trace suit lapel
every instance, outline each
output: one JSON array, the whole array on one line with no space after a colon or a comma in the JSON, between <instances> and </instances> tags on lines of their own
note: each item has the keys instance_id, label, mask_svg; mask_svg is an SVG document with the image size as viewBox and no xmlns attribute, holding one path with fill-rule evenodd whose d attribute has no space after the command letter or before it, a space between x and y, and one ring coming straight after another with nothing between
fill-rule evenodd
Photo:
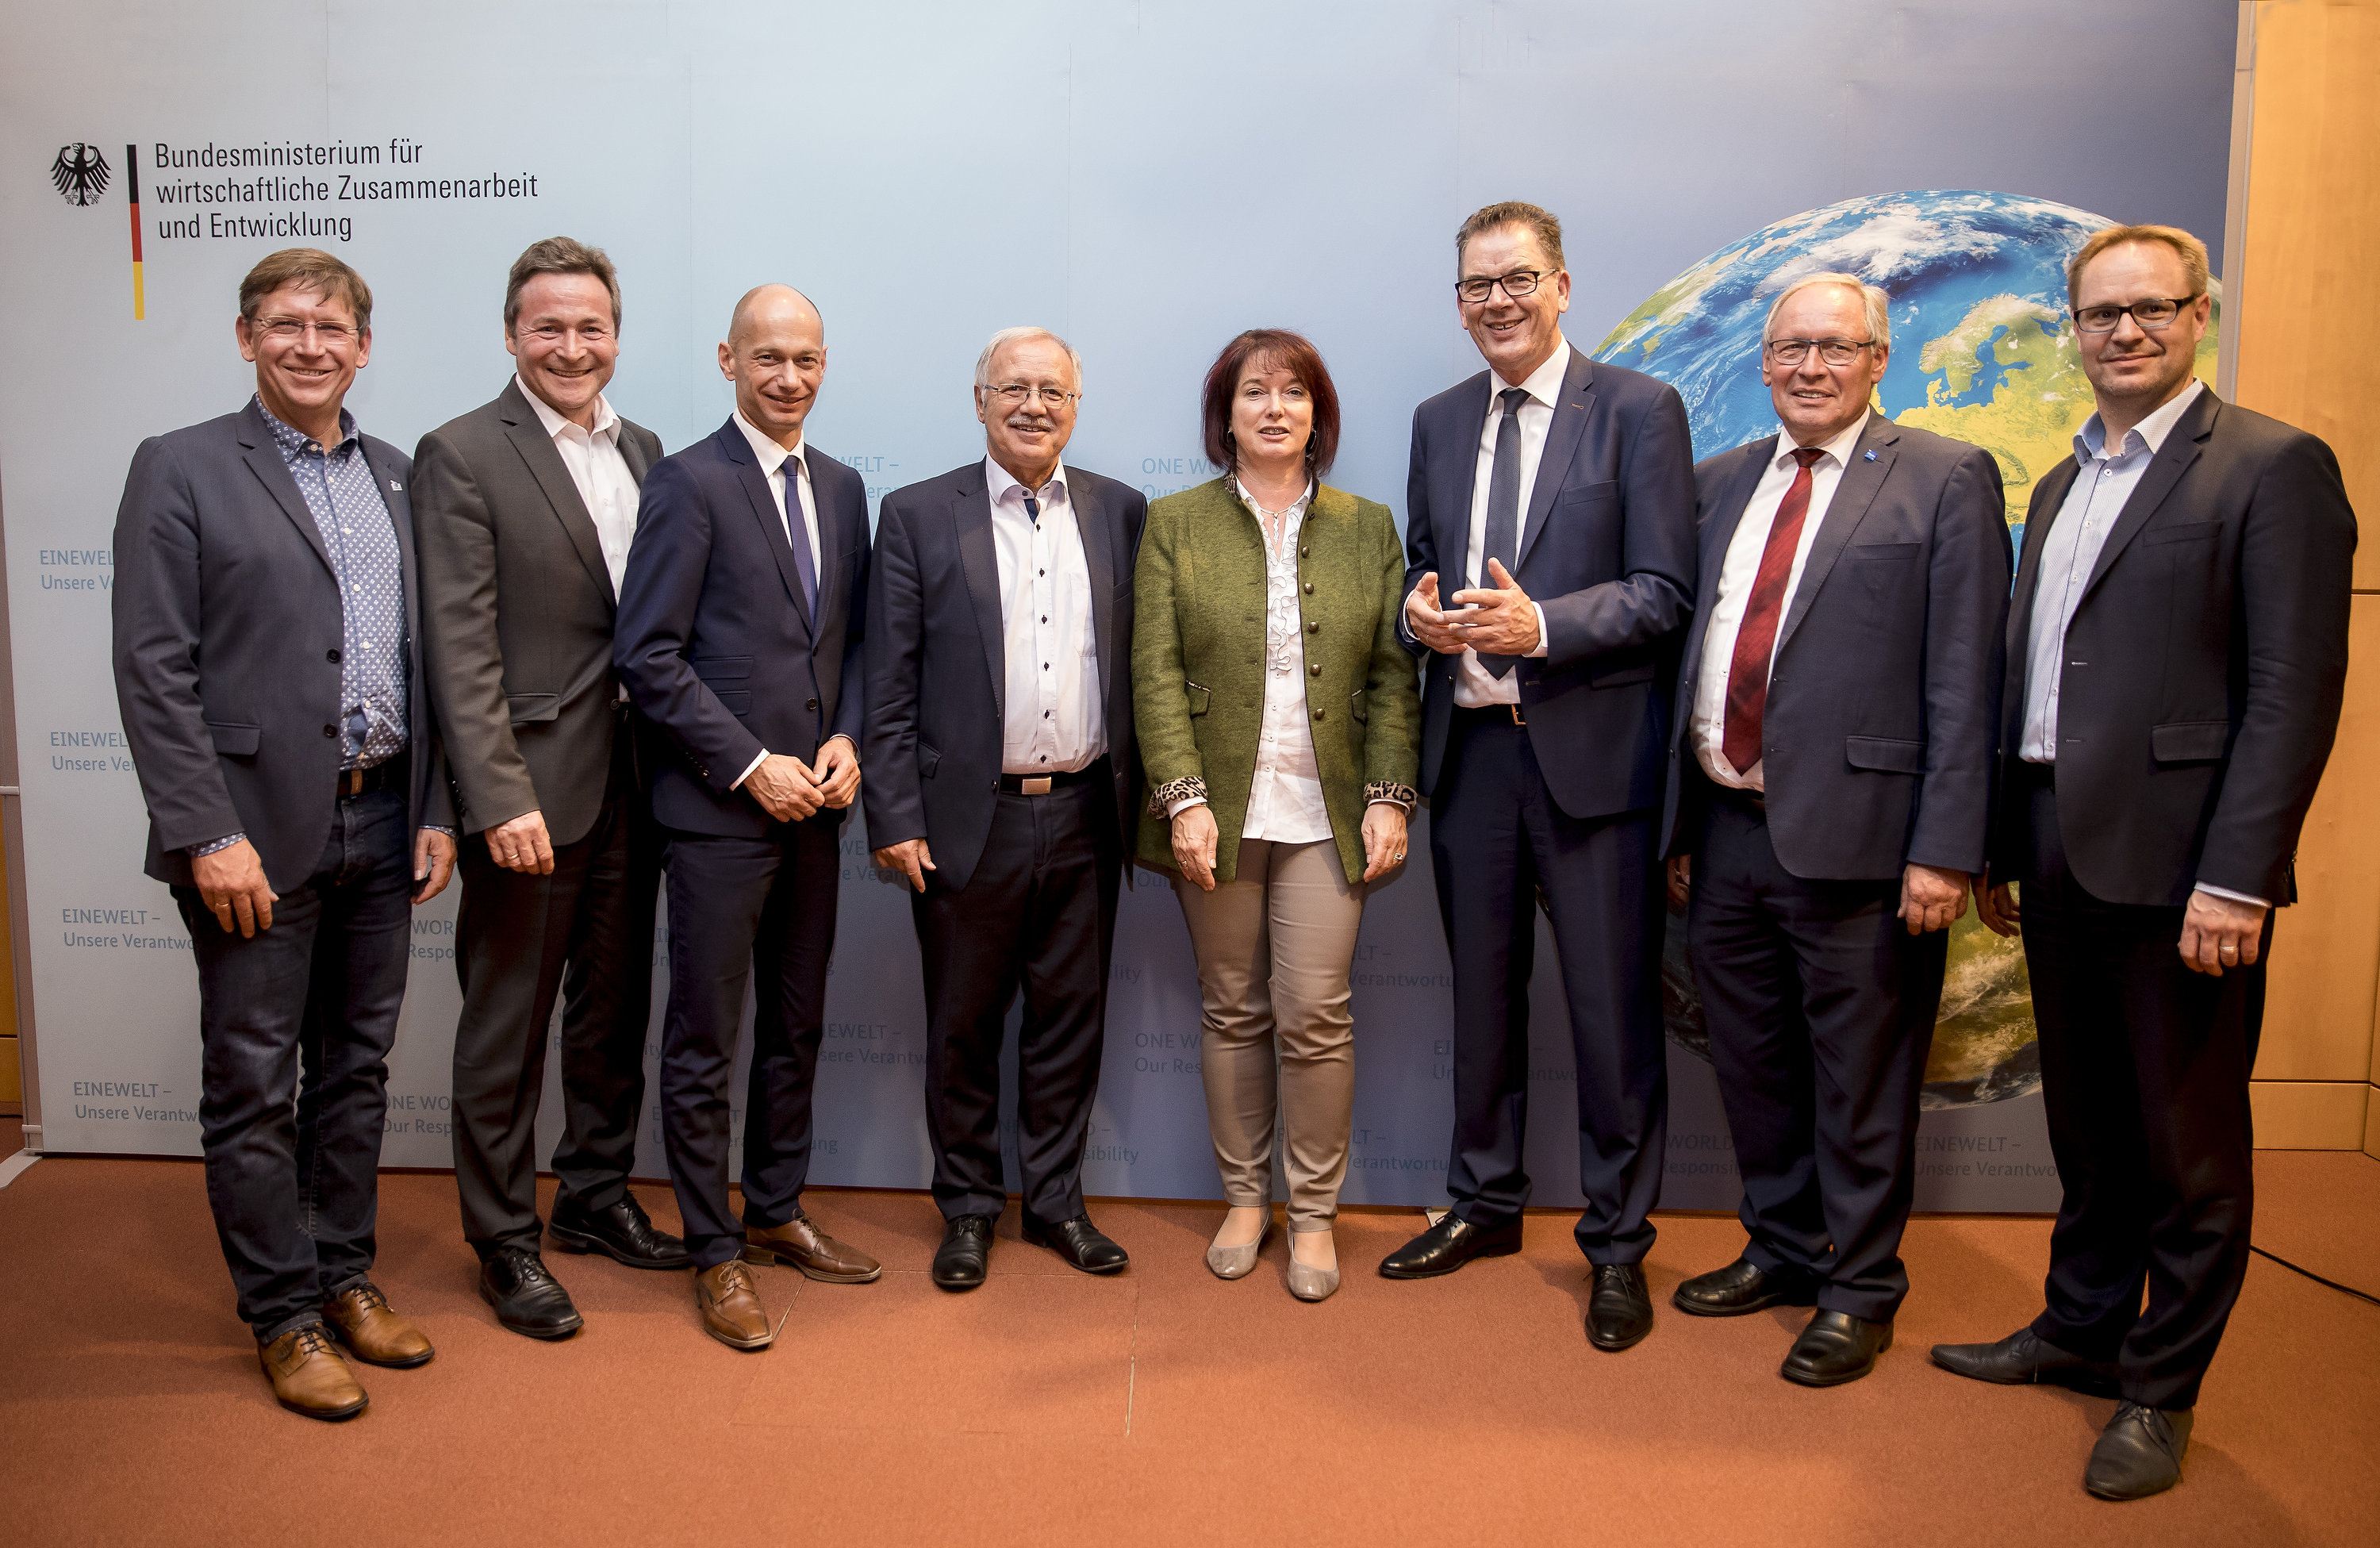
<instances>
[{"instance_id":1,"label":"suit lapel","mask_svg":"<svg viewBox=\"0 0 2380 1548\"><path fill-rule=\"evenodd\" d=\"M1115 672L1111 650L1114 577L1113 542L1107 511L1078 473L1069 478L1068 494L1085 554L1091 589L1090 603L1096 652L1101 678L1102 703L1111 699Z\"/></svg>"},{"instance_id":2,"label":"suit lapel","mask_svg":"<svg viewBox=\"0 0 2380 1548\"><path fill-rule=\"evenodd\" d=\"M640 487L649 470L650 464L645 454L640 435L629 433L636 428L624 420L618 441L619 449L635 482Z\"/></svg>"},{"instance_id":3,"label":"suit lapel","mask_svg":"<svg viewBox=\"0 0 2380 1548\"><path fill-rule=\"evenodd\" d=\"M2023 530L2008 624L2007 656L2012 688L2021 689L2039 568L2040 554L2079 472L2079 462L2070 455L2044 477L2028 508L2028 518Z\"/></svg>"},{"instance_id":4,"label":"suit lapel","mask_svg":"<svg viewBox=\"0 0 2380 1548\"><path fill-rule=\"evenodd\" d=\"M602 554L600 537L567 468L536 412L516 383L508 383L497 401L497 414L506 427L506 435L540 486L574 550L609 603L617 606L609 569Z\"/></svg>"},{"instance_id":5,"label":"suit lapel","mask_svg":"<svg viewBox=\"0 0 2380 1548\"><path fill-rule=\"evenodd\" d=\"M1823 517L1778 637L1777 651L1780 653L1811 607L1817 594L1888 475L1896 456L1892 444L1899 438L1899 428L1880 414L1873 412L1852 453Z\"/></svg>"},{"instance_id":6,"label":"suit lapel","mask_svg":"<svg viewBox=\"0 0 2380 1548\"><path fill-rule=\"evenodd\" d=\"M834 557L845 550L842 502L829 498L829 488L839 481L840 472L830 468L821 479L819 468L812 466L811 485L818 526L817 599L814 618L819 621L837 616L835 609L842 604L843 568ZM814 455L806 447L806 456Z\"/></svg>"},{"instance_id":7,"label":"suit lapel","mask_svg":"<svg viewBox=\"0 0 2380 1548\"><path fill-rule=\"evenodd\" d=\"M1536 538L1544 527L1590 414L1594 389L1589 359L1572 347L1559 398L1536 469L1529 506L1524 515L1513 568L1516 579Z\"/></svg>"},{"instance_id":8,"label":"suit lapel","mask_svg":"<svg viewBox=\"0 0 2380 1548\"><path fill-rule=\"evenodd\" d=\"M336 573L316 523L271 433L253 403L244 413L246 462L322 562L327 573Z\"/></svg>"},{"instance_id":9,"label":"suit lapel","mask_svg":"<svg viewBox=\"0 0 2380 1548\"><path fill-rule=\"evenodd\" d=\"M787 532L798 510L798 490L787 489L788 511L781 518L767 481L744 433L732 418L716 435L730 462L735 465L754 518L760 528L796 616L808 635L815 637Z\"/></svg>"},{"instance_id":10,"label":"suit lapel","mask_svg":"<svg viewBox=\"0 0 2380 1548\"><path fill-rule=\"evenodd\" d=\"M401 592L411 667L418 673L420 649L419 607L416 551L408 494L388 469L372 455L370 442L361 442L362 453L390 518L400 556Z\"/></svg>"},{"instance_id":11,"label":"suit lapel","mask_svg":"<svg viewBox=\"0 0 2380 1548\"><path fill-rule=\"evenodd\" d=\"M1431 492L1436 509L1436 534L1439 566L1439 592L1442 606L1454 591L1471 587L1475 582L1466 568L1479 445L1488 418L1492 371L1477 374L1464 386L1464 398L1458 398L1455 427L1461 454L1441 458L1437 483Z\"/></svg>"},{"instance_id":12,"label":"suit lapel","mask_svg":"<svg viewBox=\"0 0 2380 1548\"><path fill-rule=\"evenodd\" d=\"M2202 452L2204 440L2211 433L2220 404L2214 393L2202 387L2198 397L2170 429L2161 448L2143 475L2107 534L2077 604L2087 599L2110 568L2119 553L2146 523Z\"/></svg>"},{"instance_id":13,"label":"suit lapel","mask_svg":"<svg viewBox=\"0 0 2380 1548\"><path fill-rule=\"evenodd\" d=\"M950 507L967 590L974 608L991 683L997 721L1005 725L1005 652L998 563L987 483L979 465L965 475Z\"/></svg>"},{"instance_id":14,"label":"suit lapel","mask_svg":"<svg viewBox=\"0 0 2380 1548\"><path fill-rule=\"evenodd\" d=\"M1740 464L1729 476L1698 535L1696 597L1704 599L1695 615L1697 622L1688 627L1682 672L1680 680L1682 693L1690 696L1700 671L1704 638L1711 602L1715 601L1726 556L1762 474L1775 454L1777 436L1739 448ZM1682 731L1690 716L1680 715L1677 721Z\"/></svg>"}]
</instances>

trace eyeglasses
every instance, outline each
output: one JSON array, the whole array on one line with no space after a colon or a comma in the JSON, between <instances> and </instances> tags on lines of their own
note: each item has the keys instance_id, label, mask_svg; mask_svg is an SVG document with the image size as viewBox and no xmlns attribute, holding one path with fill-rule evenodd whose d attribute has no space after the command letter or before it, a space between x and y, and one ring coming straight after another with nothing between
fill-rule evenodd
<instances>
[{"instance_id":1,"label":"eyeglasses","mask_svg":"<svg viewBox=\"0 0 2380 1548\"><path fill-rule=\"evenodd\" d=\"M1021 405L1030 396L1037 396L1041 404L1051 408L1056 408L1079 396L1078 393L1049 386L1037 388L1022 384L1008 384L997 385L985 385L980 390L1012 407Z\"/></svg>"},{"instance_id":2,"label":"eyeglasses","mask_svg":"<svg viewBox=\"0 0 2380 1548\"><path fill-rule=\"evenodd\" d=\"M2163 329L2173 322L2181 309L2198 299L2197 295L2178 299L2154 298L2135 301L2128 306L2096 305L2071 312L2078 331L2094 335L2112 332L2128 313L2144 330Z\"/></svg>"},{"instance_id":3,"label":"eyeglasses","mask_svg":"<svg viewBox=\"0 0 2380 1548\"><path fill-rule=\"evenodd\" d=\"M1821 360L1831 368L1852 364L1861 350L1874 346L1875 340L1856 341L1838 338L1817 339L1781 338L1768 341L1765 347L1769 360L1779 366L1792 367L1803 364L1811 349L1815 348Z\"/></svg>"},{"instance_id":4,"label":"eyeglasses","mask_svg":"<svg viewBox=\"0 0 2380 1548\"><path fill-rule=\"evenodd\" d=\"M255 331L279 343L297 343L311 332L323 346L335 348L353 343L358 338L360 330L349 324L334 322L309 322L285 317L261 319L252 325Z\"/></svg>"},{"instance_id":5,"label":"eyeglasses","mask_svg":"<svg viewBox=\"0 0 2380 1548\"><path fill-rule=\"evenodd\" d=\"M1517 299L1534 293L1542 280L1560 271L1539 271L1517 270L1500 276L1473 276L1459 280L1454 286L1461 301L1475 304L1486 302L1500 285L1510 299Z\"/></svg>"}]
</instances>

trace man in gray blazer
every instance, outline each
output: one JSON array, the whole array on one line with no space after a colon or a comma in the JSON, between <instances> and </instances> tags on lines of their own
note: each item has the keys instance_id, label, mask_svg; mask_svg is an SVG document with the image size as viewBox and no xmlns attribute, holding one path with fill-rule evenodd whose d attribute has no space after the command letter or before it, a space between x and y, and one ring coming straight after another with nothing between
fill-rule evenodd
<instances>
[{"instance_id":1,"label":"man in gray blazer","mask_svg":"<svg viewBox=\"0 0 2380 1548\"><path fill-rule=\"evenodd\" d=\"M1697 616L1686 634L1665 817L1673 900L1686 903L1689 946L1744 1189L1739 1213L1750 1237L1737 1262L1682 1284L1673 1303L1690 1314L1733 1317L1779 1304L1816 1306L1780 1372L1802 1385L1830 1386L1864 1377L1887 1347L1909 1281L1898 1250L1912 1201L1918 1100L1944 978L1949 926L1966 910L1968 880L1983 864L2011 556L1998 464L1982 449L1888 421L1869 407L1890 352L1886 294L1849 274L1818 272L1787 282L1769 311L1760 366L1783 432L1699 464Z\"/></svg>"},{"instance_id":2,"label":"man in gray blazer","mask_svg":"<svg viewBox=\"0 0 2380 1548\"><path fill-rule=\"evenodd\" d=\"M601 250L559 237L534 243L511 266L504 305L504 340L518 367L496 399L424 436L416 457L413 495L420 527L429 678L463 812L462 881L455 958L464 1001L454 1044L453 1136L465 1235L482 1261L479 1289L505 1328L536 1338L566 1337L583 1319L540 1254L535 1132L552 1007L561 997L564 1131L552 1164L560 1182L550 1231L565 1251L600 1251L629 1266L670 1270L690 1262L682 1242L656 1229L628 1186L642 1097L661 844L646 809L627 705L612 665L617 591L636 529L639 484L662 450L654 433L618 416L602 393L616 365L620 308L616 273Z\"/></svg>"},{"instance_id":3,"label":"man in gray blazer","mask_svg":"<svg viewBox=\"0 0 2380 1548\"><path fill-rule=\"evenodd\" d=\"M241 283L236 335L258 384L242 410L144 441L133 459L115 525L113 656L120 713L151 820L146 873L168 884L190 932L200 987L201 1122L208 1196L244 1320L282 1405L319 1420L351 1418L369 1399L331 1339L368 1362L406 1368L431 1359L430 1341L391 1307L370 1276L387 1067L409 964L411 907L442 890L453 864L452 806L421 682L408 460L394 445L358 433L342 401L370 351L370 292L351 268L325 252L303 248L270 254Z\"/></svg>"}]
</instances>

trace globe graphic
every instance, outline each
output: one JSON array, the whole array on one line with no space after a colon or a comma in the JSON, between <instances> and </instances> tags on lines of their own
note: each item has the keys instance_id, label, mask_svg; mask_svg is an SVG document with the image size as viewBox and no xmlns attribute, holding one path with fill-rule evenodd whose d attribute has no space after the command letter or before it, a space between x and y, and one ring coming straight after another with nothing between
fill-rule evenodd
<instances>
[{"instance_id":1,"label":"globe graphic","mask_svg":"<svg viewBox=\"0 0 2380 1548\"><path fill-rule=\"evenodd\" d=\"M1592 353L1595 359L1645 372L1676 386L1688 410L1697 459L1776 433L1779 426L1758 369L1766 311L1780 287L1801 274L1847 272L1889 294L1892 349L1876 406L1893 421L1964 440L1991 452L2001 469L2012 533L2019 542L2033 483L2066 457L2094 405L2066 318L2065 263L2107 218L2037 197L1964 189L1893 192L1848 201L1783 218L1698 261L1630 312ZM2023 1095L2039 1089L2040 1067L2022 948L1985 931L1972 911L1952 931L1948 975L1921 1101L1928 1108L1965 1106ZM1671 1040L1706 1058L1708 1047L1681 917L1672 912L1665 946L1664 1006ZM2213 384L2218 336L2210 328L2197 357L2197 374Z\"/></svg>"}]
</instances>

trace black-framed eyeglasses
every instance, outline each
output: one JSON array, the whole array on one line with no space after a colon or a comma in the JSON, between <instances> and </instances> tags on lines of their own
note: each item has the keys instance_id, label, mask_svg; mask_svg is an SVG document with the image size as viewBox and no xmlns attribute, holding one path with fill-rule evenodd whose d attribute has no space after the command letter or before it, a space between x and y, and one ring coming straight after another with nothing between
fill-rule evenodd
<instances>
[{"instance_id":1,"label":"black-framed eyeglasses","mask_svg":"<svg viewBox=\"0 0 2380 1548\"><path fill-rule=\"evenodd\" d=\"M1542 281L1560 271L1517 270L1505 274L1494 276L1471 276L1457 281L1454 286L1461 301L1476 304L1488 300L1494 289L1500 285L1508 298L1517 299L1534 293Z\"/></svg>"},{"instance_id":2,"label":"black-framed eyeglasses","mask_svg":"<svg viewBox=\"0 0 2380 1548\"><path fill-rule=\"evenodd\" d=\"M2128 313L2144 330L2161 329L2171 324L2181 310L2200 298L2194 295L2180 299L2152 298L2138 300L2127 306L2095 305L2070 312L2079 332L2096 335L2112 332Z\"/></svg>"},{"instance_id":3,"label":"black-framed eyeglasses","mask_svg":"<svg viewBox=\"0 0 2380 1548\"><path fill-rule=\"evenodd\" d=\"M1036 396L1040 403L1051 408L1056 408L1079 396L1078 393L1050 386L1037 388L1022 384L1007 384L982 387L985 393L1011 407L1022 405L1029 396Z\"/></svg>"},{"instance_id":4,"label":"black-framed eyeglasses","mask_svg":"<svg viewBox=\"0 0 2380 1548\"><path fill-rule=\"evenodd\" d=\"M313 322L284 317L259 319L253 325L255 331L277 342L295 343L305 337L310 331L324 345L334 348L352 343L359 337L360 330L349 324L336 322Z\"/></svg>"},{"instance_id":5,"label":"black-framed eyeglasses","mask_svg":"<svg viewBox=\"0 0 2380 1548\"><path fill-rule=\"evenodd\" d=\"M1828 366L1840 367L1851 364L1857 359L1861 350L1874 347L1876 340L1779 338L1768 341L1765 347L1767 357L1775 364L1784 367L1799 366L1805 360L1811 349L1815 348L1821 360Z\"/></svg>"}]
</instances>

